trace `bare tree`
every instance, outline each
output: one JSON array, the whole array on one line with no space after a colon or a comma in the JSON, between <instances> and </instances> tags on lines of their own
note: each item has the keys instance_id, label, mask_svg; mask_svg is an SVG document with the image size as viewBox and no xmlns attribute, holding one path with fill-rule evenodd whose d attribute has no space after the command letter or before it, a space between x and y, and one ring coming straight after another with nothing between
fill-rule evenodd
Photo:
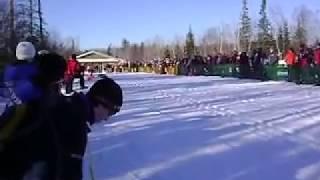
<instances>
[{"instance_id":1,"label":"bare tree","mask_svg":"<svg viewBox=\"0 0 320 180\"><path fill-rule=\"evenodd\" d=\"M4 1L0 1L0 56L5 56L6 54L7 48L6 50L6 45L8 34L8 18L7 13L8 7Z\"/></svg>"},{"instance_id":2,"label":"bare tree","mask_svg":"<svg viewBox=\"0 0 320 180\"><path fill-rule=\"evenodd\" d=\"M34 30L33 25L33 18L34 20L33 13L33 0L29 0L29 11L30 25L30 36L33 36L33 28Z\"/></svg>"},{"instance_id":3,"label":"bare tree","mask_svg":"<svg viewBox=\"0 0 320 180\"><path fill-rule=\"evenodd\" d=\"M294 47L298 48L300 44L306 44L308 41L307 37L308 35L308 31L307 27L309 22L308 23L308 19L310 16L310 10L305 7L306 6L301 6L294 12L298 12L294 15L294 19L296 20L296 24L294 26L294 34L293 43Z\"/></svg>"},{"instance_id":4,"label":"bare tree","mask_svg":"<svg viewBox=\"0 0 320 180\"><path fill-rule=\"evenodd\" d=\"M38 12L37 10L39 21L39 26L40 30L39 28L40 34L40 42L42 43L40 43L42 47L44 44L44 26L43 28L44 23L43 18L42 7L41 0L38 0Z\"/></svg>"},{"instance_id":5,"label":"bare tree","mask_svg":"<svg viewBox=\"0 0 320 180\"><path fill-rule=\"evenodd\" d=\"M289 45L285 45L285 37L287 32L285 32L286 30L286 26L287 20L285 17L281 7L277 6L273 6L275 7L270 8L270 14L272 26L273 27L272 30L273 37L275 37L276 44L276 48L279 53L284 53L282 52L286 50L286 46L288 46Z\"/></svg>"},{"instance_id":6,"label":"bare tree","mask_svg":"<svg viewBox=\"0 0 320 180\"><path fill-rule=\"evenodd\" d=\"M206 40L202 40L206 42L206 50L208 54L213 54L217 53L219 48L220 48L219 44L220 36L219 28L215 27L211 27L213 28L209 28L205 33L203 38Z\"/></svg>"},{"instance_id":7,"label":"bare tree","mask_svg":"<svg viewBox=\"0 0 320 180\"><path fill-rule=\"evenodd\" d=\"M10 30L9 47L9 53L10 51L12 55L13 54L16 44L16 38L15 34L16 36L15 29L15 2L14 0L10 0L9 7L9 18Z\"/></svg>"}]
</instances>

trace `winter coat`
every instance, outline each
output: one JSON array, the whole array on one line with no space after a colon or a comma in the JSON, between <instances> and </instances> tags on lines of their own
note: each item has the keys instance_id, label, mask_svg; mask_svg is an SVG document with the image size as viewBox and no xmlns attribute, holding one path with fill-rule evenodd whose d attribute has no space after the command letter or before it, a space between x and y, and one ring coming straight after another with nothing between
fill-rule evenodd
<instances>
[{"instance_id":1,"label":"winter coat","mask_svg":"<svg viewBox=\"0 0 320 180\"><path fill-rule=\"evenodd\" d=\"M79 74L80 72L80 66L79 62L75 59L69 59L67 63L67 67L65 75L66 75L66 79L73 78L74 76Z\"/></svg>"},{"instance_id":2,"label":"winter coat","mask_svg":"<svg viewBox=\"0 0 320 180\"><path fill-rule=\"evenodd\" d=\"M6 83L7 88L9 88L19 100L23 103L34 99L40 97L41 93L40 87L36 85L37 81L37 77L39 73L38 67L35 63L24 61L17 61L5 67L3 74L3 81L5 85Z\"/></svg>"},{"instance_id":3,"label":"winter coat","mask_svg":"<svg viewBox=\"0 0 320 180\"><path fill-rule=\"evenodd\" d=\"M314 58L315 64L320 65L320 48L319 48L315 50L314 53Z\"/></svg>"},{"instance_id":4,"label":"winter coat","mask_svg":"<svg viewBox=\"0 0 320 180\"><path fill-rule=\"evenodd\" d=\"M285 57L286 62L288 65L292 65L296 64L296 61L297 57L295 53L291 51L288 51Z\"/></svg>"},{"instance_id":5,"label":"winter coat","mask_svg":"<svg viewBox=\"0 0 320 180\"><path fill-rule=\"evenodd\" d=\"M309 64L308 61L308 55L307 51L303 50L301 50L298 57L298 62L300 66L301 67L305 67Z\"/></svg>"},{"instance_id":6,"label":"winter coat","mask_svg":"<svg viewBox=\"0 0 320 180\"><path fill-rule=\"evenodd\" d=\"M83 157L86 149L87 141L87 135L89 131L88 123L92 124L93 116L93 111L92 107L84 94L77 94L77 93L70 97L66 97L50 112L52 120L56 121L55 122L58 138L60 152L57 153L61 156L61 161L57 163L60 168L60 179L77 180L82 180L82 167Z\"/></svg>"},{"instance_id":7,"label":"winter coat","mask_svg":"<svg viewBox=\"0 0 320 180\"><path fill-rule=\"evenodd\" d=\"M1 146L0 153L0 179L23 179L28 172L37 164L45 162L45 165L42 170L43 176L41 176L41 180L46 180L53 179L56 164L47 162L54 162L57 158L56 153L51 153L56 151L53 139L52 127L45 117L43 117L38 113L41 112L46 113L41 103L37 102L29 102L24 104L26 108L22 116L19 124L12 135L7 139L1 139L0 142ZM11 106L1 116L0 121L6 120L13 121L12 116L16 113L22 113L21 111L17 111L18 106Z\"/></svg>"},{"instance_id":8,"label":"winter coat","mask_svg":"<svg viewBox=\"0 0 320 180\"><path fill-rule=\"evenodd\" d=\"M93 111L89 102L85 96L81 94L75 94L69 97L61 96L54 96L54 103L50 102L51 106L46 106L43 101L30 102L23 119L16 132L26 129L32 130L16 139L6 142L4 148L0 149L0 179L22 179L35 165L43 164L41 180L54 180L58 179L65 180L82 180L82 164L87 142L87 134L89 130L87 122L92 122L93 118ZM9 116L13 109L8 109L6 116ZM2 116L1 118L7 118Z\"/></svg>"}]
</instances>

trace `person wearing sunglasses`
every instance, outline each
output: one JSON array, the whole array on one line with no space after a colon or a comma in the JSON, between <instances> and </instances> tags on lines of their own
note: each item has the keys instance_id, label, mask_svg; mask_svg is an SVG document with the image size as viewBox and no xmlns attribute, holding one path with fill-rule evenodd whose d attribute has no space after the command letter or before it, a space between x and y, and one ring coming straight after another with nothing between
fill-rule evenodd
<instances>
[{"instance_id":1,"label":"person wearing sunglasses","mask_svg":"<svg viewBox=\"0 0 320 180\"><path fill-rule=\"evenodd\" d=\"M58 179L78 180L82 179L82 163L86 148L88 138L87 136L90 131L90 126L94 124L109 120L109 117L113 116L120 111L123 103L123 95L121 87L112 79L107 77L104 77L96 82L89 90L87 94L75 93L69 97L64 97L63 103L57 106L50 114L54 121L56 134L56 145L55 156L51 156L55 166L49 168L57 171L49 171L55 175L48 175L50 176L54 176Z\"/></svg>"}]
</instances>

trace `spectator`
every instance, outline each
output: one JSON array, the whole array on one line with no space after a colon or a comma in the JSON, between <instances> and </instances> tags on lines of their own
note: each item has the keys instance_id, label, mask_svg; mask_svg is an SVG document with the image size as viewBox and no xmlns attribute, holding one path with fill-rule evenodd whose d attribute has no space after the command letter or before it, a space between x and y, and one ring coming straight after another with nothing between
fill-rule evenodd
<instances>
[{"instance_id":1,"label":"spectator","mask_svg":"<svg viewBox=\"0 0 320 180\"><path fill-rule=\"evenodd\" d=\"M69 94L73 92L73 82L76 77L79 76L80 70L80 65L76 58L76 55L74 54L72 54L70 59L68 60L66 72L65 79L66 89L66 93Z\"/></svg>"},{"instance_id":2,"label":"spectator","mask_svg":"<svg viewBox=\"0 0 320 180\"><path fill-rule=\"evenodd\" d=\"M298 80L297 73L296 75L297 61L297 57L296 53L295 53L293 48L290 48L287 52L285 56L285 60L288 66L288 81L291 82L297 82Z\"/></svg>"},{"instance_id":3,"label":"spectator","mask_svg":"<svg viewBox=\"0 0 320 180\"><path fill-rule=\"evenodd\" d=\"M319 85L320 85L320 43L319 43L316 48L314 52L314 60L315 64L316 78L316 84Z\"/></svg>"}]
</instances>

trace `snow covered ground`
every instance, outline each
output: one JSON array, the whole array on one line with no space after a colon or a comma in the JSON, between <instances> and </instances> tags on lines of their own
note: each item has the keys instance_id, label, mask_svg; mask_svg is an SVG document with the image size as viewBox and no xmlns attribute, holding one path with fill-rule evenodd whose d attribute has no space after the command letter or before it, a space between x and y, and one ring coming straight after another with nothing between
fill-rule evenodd
<instances>
[{"instance_id":1,"label":"snow covered ground","mask_svg":"<svg viewBox=\"0 0 320 180\"><path fill-rule=\"evenodd\" d=\"M95 126L90 138L84 169L85 173L85 179L90 179L88 166L92 165L95 179L128 180L146 179L159 180L171 179L176 180L288 180L296 179L301 180L311 180L320 179L320 88L312 86L298 86L284 82L263 82L214 77L180 77L164 75L140 74L117 74L111 75L124 88L125 104L121 112L108 123Z\"/></svg>"}]
</instances>

